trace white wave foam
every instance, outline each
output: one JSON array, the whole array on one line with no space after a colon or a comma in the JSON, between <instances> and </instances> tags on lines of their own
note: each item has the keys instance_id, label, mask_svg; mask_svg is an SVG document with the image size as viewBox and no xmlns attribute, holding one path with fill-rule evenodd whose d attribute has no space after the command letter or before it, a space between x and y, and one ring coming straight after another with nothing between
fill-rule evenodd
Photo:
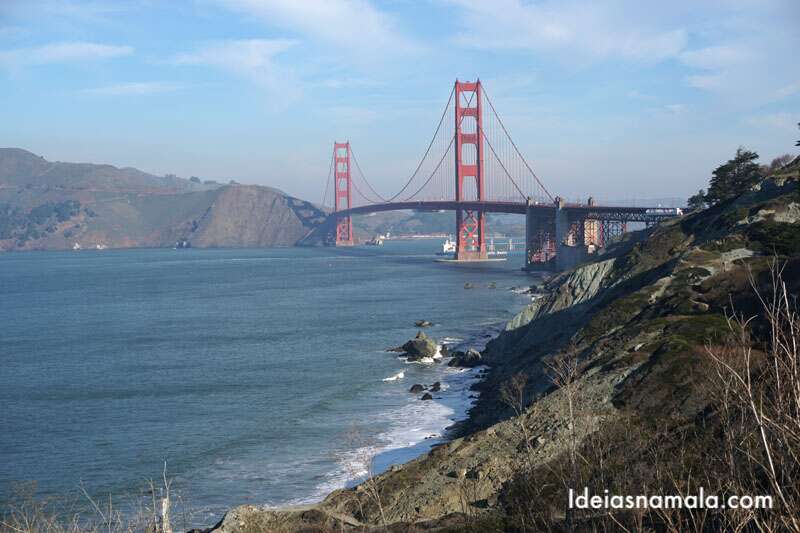
<instances>
[{"instance_id":1,"label":"white wave foam","mask_svg":"<svg viewBox=\"0 0 800 533\"><path fill-rule=\"evenodd\" d=\"M298 504L319 501L332 491L361 482L370 474L376 475L388 469L391 465L405 463L426 452L434 445L444 440L443 430L457 421L464 419L475 401L474 392L469 388L479 377L479 368L456 368L436 366L436 375L430 378L441 381L443 394L432 401L423 402L413 397L406 405L374 415L389 422L389 428L374 438L369 444L338 453L338 468L326 474L324 481L317 486L314 496L297 501Z\"/></svg>"},{"instance_id":2,"label":"white wave foam","mask_svg":"<svg viewBox=\"0 0 800 533\"><path fill-rule=\"evenodd\" d=\"M394 375L383 379L382 381L387 382L395 381L398 380L403 379L405 376L404 370Z\"/></svg>"}]
</instances>

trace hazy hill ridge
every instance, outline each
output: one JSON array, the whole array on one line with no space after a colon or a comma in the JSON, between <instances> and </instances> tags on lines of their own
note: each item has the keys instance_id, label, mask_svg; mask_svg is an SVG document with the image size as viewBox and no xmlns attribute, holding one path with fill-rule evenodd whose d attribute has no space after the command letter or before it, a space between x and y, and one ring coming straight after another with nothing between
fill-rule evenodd
<instances>
[{"instance_id":1,"label":"hazy hill ridge","mask_svg":"<svg viewBox=\"0 0 800 533\"><path fill-rule=\"evenodd\" d=\"M194 247L260 247L293 245L324 219L324 213L312 204L268 187L236 184L224 185L212 182L199 183L171 175L160 177L135 169L88 163L52 162L20 148L0 148L0 250L151 247L171 247L184 241Z\"/></svg>"}]
</instances>

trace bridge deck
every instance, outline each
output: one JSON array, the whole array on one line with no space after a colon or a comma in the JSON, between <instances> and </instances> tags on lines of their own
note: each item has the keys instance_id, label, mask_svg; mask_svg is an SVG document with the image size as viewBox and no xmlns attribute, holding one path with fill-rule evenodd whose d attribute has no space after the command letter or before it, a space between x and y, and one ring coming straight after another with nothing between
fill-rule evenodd
<instances>
[{"instance_id":1,"label":"bridge deck","mask_svg":"<svg viewBox=\"0 0 800 533\"><path fill-rule=\"evenodd\" d=\"M340 217L398 210L438 211L449 210L481 210L485 212L519 214L527 214L528 205L523 202L483 201L466 201L442 200L440 201L414 201L382 203L361 206L335 212L330 215ZM612 219L622 220L630 222L655 222L675 216L674 214L652 213L653 208L643 207L582 205L568 204L563 207L566 212L576 214L585 218ZM540 213L542 217L554 216L557 208L554 204L534 204L530 206L536 215Z\"/></svg>"}]
</instances>

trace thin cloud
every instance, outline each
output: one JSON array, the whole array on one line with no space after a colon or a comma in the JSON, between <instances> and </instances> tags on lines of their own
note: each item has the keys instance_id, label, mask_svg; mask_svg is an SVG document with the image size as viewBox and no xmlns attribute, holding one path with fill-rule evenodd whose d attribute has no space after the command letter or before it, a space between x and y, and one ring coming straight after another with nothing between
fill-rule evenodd
<instances>
[{"instance_id":1,"label":"thin cloud","mask_svg":"<svg viewBox=\"0 0 800 533\"><path fill-rule=\"evenodd\" d=\"M346 124L359 124L375 122L381 118L381 114L377 111L372 109L362 108L354 106L335 106L330 109L331 113L337 120Z\"/></svg>"},{"instance_id":2,"label":"thin cloud","mask_svg":"<svg viewBox=\"0 0 800 533\"><path fill-rule=\"evenodd\" d=\"M795 133L797 130L797 124L800 119L798 116L790 114L786 112L779 112L764 115L752 116L745 119L744 122L749 125L760 129L777 130L789 133Z\"/></svg>"},{"instance_id":3,"label":"thin cloud","mask_svg":"<svg viewBox=\"0 0 800 533\"><path fill-rule=\"evenodd\" d=\"M612 10L588 3L573 2L528 4L517 0L501 0L489 2L478 0L450 0L457 8L462 30L454 37L457 43L466 47L507 50L556 51L577 56L581 60L612 57L641 61L659 61L676 56L685 48L688 40L686 31L681 28L666 28L649 27L642 21L633 25L630 20L635 9Z\"/></svg>"},{"instance_id":4,"label":"thin cloud","mask_svg":"<svg viewBox=\"0 0 800 533\"><path fill-rule=\"evenodd\" d=\"M796 82L796 75L791 69L786 67L785 58L791 57L791 52L785 48L785 44L778 41L771 42L767 38L763 40L747 42L734 45L718 45L682 53L679 60L692 73L685 76L685 81L688 86L706 92L722 96L739 107L745 104L756 105L782 100L795 94L800 90L800 84Z\"/></svg>"},{"instance_id":5,"label":"thin cloud","mask_svg":"<svg viewBox=\"0 0 800 533\"><path fill-rule=\"evenodd\" d=\"M366 0L306 0L301 2L294 0L218 0L221 5L256 18L272 27L281 27L304 35L310 38L346 51L350 57L357 59L372 59L386 55L393 55L415 53L421 50L421 46L398 30L394 20L387 14L379 10Z\"/></svg>"},{"instance_id":6,"label":"thin cloud","mask_svg":"<svg viewBox=\"0 0 800 533\"><path fill-rule=\"evenodd\" d=\"M20 68L28 66L32 66L66 62L76 62L102 60L132 55L135 49L130 46L121 46L87 42L62 42L42 46L0 51L0 64L9 68Z\"/></svg>"},{"instance_id":7,"label":"thin cloud","mask_svg":"<svg viewBox=\"0 0 800 533\"><path fill-rule=\"evenodd\" d=\"M650 94L642 93L636 90L632 90L627 92L627 97L635 100L647 102L651 102L657 100L657 98Z\"/></svg>"},{"instance_id":8,"label":"thin cloud","mask_svg":"<svg viewBox=\"0 0 800 533\"><path fill-rule=\"evenodd\" d=\"M328 89L341 89L364 88L370 88L379 87L385 85L384 83L374 80L364 78L347 77L343 78L330 78L322 80L316 84L320 87Z\"/></svg>"},{"instance_id":9,"label":"thin cloud","mask_svg":"<svg viewBox=\"0 0 800 533\"><path fill-rule=\"evenodd\" d=\"M697 34L703 36L704 46L682 52L677 60L688 70L684 80L688 86L713 95L732 109L758 106L794 96L800 89L800 85L794 65L798 40L796 23L798 11L796 2L762 2L743 6L733 11L720 9L707 15L704 24L698 27Z\"/></svg>"},{"instance_id":10,"label":"thin cloud","mask_svg":"<svg viewBox=\"0 0 800 533\"><path fill-rule=\"evenodd\" d=\"M665 111L672 114L682 114L687 110L687 106L684 104L675 103L677 104L668 104L664 106Z\"/></svg>"},{"instance_id":11,"label":"thin cloud","mask_svg":"<svg viewBox=\"0 0 800 533\"><path fill-rule=\"evenodd\" d=\"M172 63L178 65L210 67L228 72L245 79L270 92L272 104L284 105L299 95L299 84L291 71L276 62L276 57L287 51L295 45L295 41L282 39L249 39L243 40L217 41L208 43L192 52L179 54L173 57Z\"/></svg>"},{"instance_id":12,"label":"thin cloud","mask_svg":"<svg viewBox=\"0 0 800 533\"><path fill-rule=\"evenodd\" d=\"M148 95L176 91L182 87L178 84L167 82L129 82L88 89L81 91L85 94L103 96L135 96Z\"/></svg>"},{"instance_id":13,"label":"thin cloud","mask_svg":"<svg viewBox=\"0 0 800 533\"><path fill-rule=\"evenodd\" d=\"M729 68L737 66L752 60L755 57L753 51L746 46L741 44L727 44L725 45L716 45L684 52L680 56L681 61L686 65L694 68L709 69Z\"/></svg>"},{"instance_id":14,"label":"thin cloud","mask_svg":"<svg viewBox=\"0 0 800 533\"><path fill-rule=\"evenodd\" d=\"M800 93L800 81L786 85L776 90L774 94L775 94L776 99L782 99L790 97Z\"/></svg>"},{"instance_id":15,"label":"thin cloud","mask_svg":"<svg viewBox=\"0 0 800 533\"><path fill-rule=\"evenodd\" d=\"M286 40L251 39L245 40L219 41L208 44L193 52L179 54L174 57L173 62L179 65L192 65L209 66L230 71L253 78L253 79L271 83L275 68L274 57L286 51L294 45L294 41Z\"/></svg>"},{"instance_id":16,"label":"thin cloud","mask_svg":"<svg viewBox=\"0 0 800 533\"><path fill-rule=\"evenodd\" d=\"M39 19L44 16L83 22L88 23L94 23L107 21L122 12L138 6L138 2L75 0L37 0L36 2L12 0L6 8L7 14L18 19Z\"/></svg>"}]
</instances>

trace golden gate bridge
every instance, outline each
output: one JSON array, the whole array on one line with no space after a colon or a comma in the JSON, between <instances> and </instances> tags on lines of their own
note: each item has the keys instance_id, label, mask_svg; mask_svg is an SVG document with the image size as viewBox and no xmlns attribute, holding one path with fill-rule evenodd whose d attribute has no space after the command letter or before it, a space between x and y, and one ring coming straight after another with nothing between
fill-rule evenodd
<instances>
[{"instance_id":1,"label":"golden gate bridge","mask_svg":"<svg viewBox=\"0 0 800 533\"><path fill-rule=\"evenodd\" d=\"M610 240L626 231L629 223L638 222L650 225L679 214L681 210L656 207L598 206L590 197L585 204L569 203L549 192L516 145L479 80L473 82L456 80L430 142L416 168L400 189L392 195L381 195L370 183L361 168L349 142L335 142L322 205L326 205L330 193L334 208L321 228L328 243L337 246L350 246L354 244L352 216L394 210L455 211L456 261L479 261L488 259L486 213L513 213L526 215L526 268L563 270L578 264L594 249L604 247Z\"/></svg>"}]
</instances>

